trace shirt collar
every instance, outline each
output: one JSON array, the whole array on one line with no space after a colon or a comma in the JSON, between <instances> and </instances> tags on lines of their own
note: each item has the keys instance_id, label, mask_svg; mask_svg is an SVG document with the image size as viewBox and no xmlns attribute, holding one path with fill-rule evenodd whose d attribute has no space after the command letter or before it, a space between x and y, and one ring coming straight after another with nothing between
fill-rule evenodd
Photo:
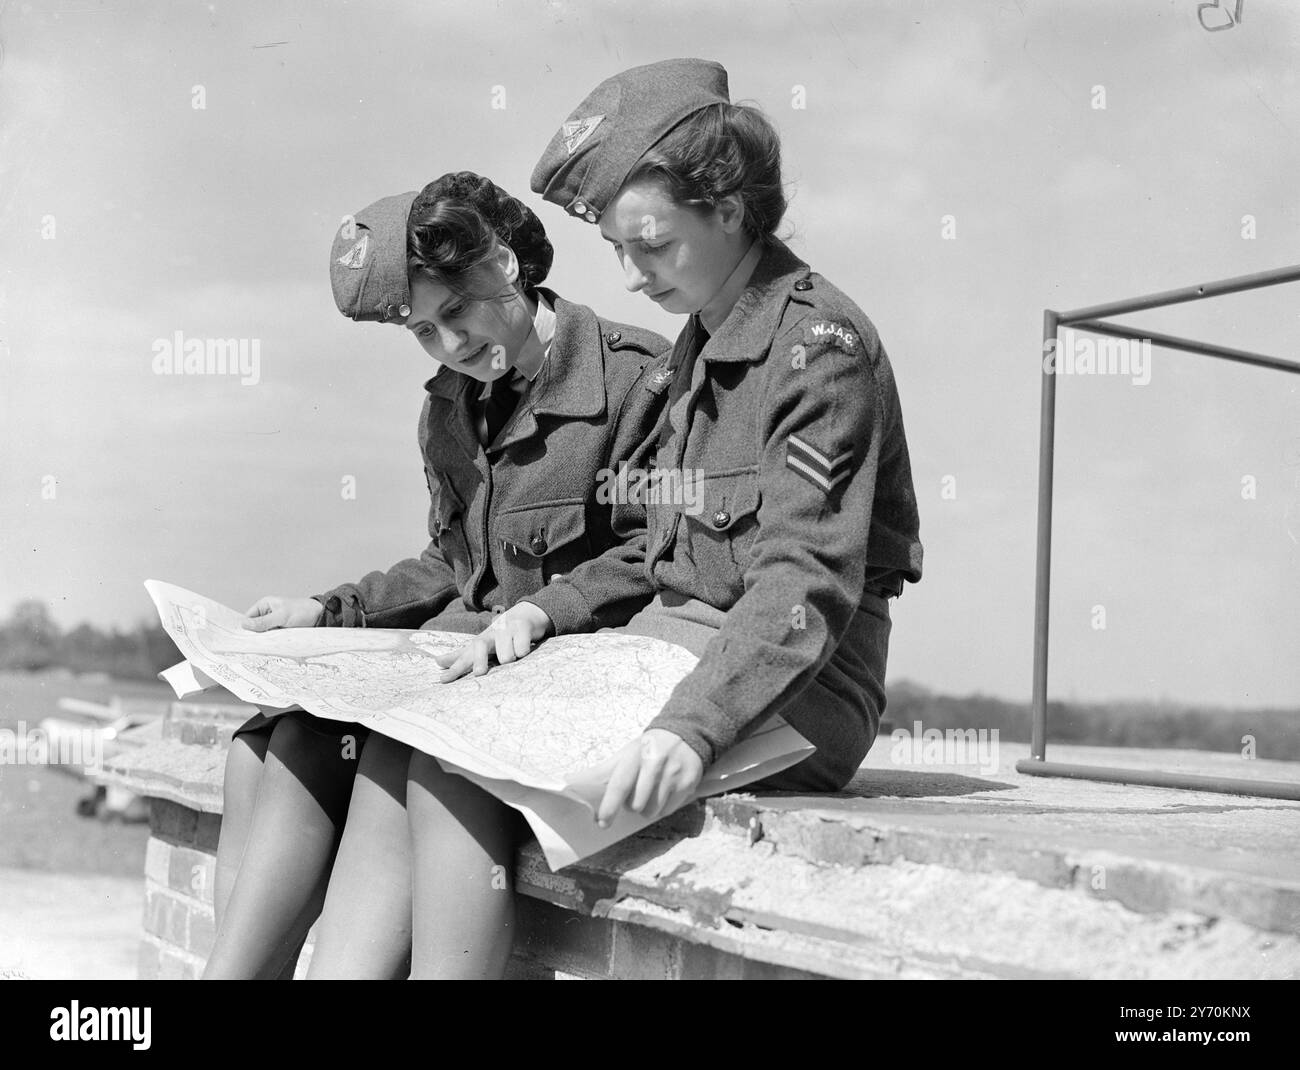
<instances>
[{"instance_id":1,"label":"shirt collar","mask_svg":"<svg viewBox=\"0 0 1300 1070\"><path fill-rule=\"evenodd\" d=\"M605 375L602 336L607 329L590 308L565 301L552 291L539 289L555 318L552 338L547 350L561 353L563 359L556 361L545 359L541 362L537 382L524 403L535 412L570 417L585 418L602 415L606 405ZM424 388L432 395L452 400L464 397L467 402L479 396L478 384L463 375L445 368L424 383ZM515 420L516 428L528 421Z\"/></svg>"},{"instance_id":2,"label":"shirt collar","mask_svg":"<svg viewBox=\"0 0 1300 1070\"><path fill-rule=\"evenodd\" d=\"M781 241L773 239L765 249L746 286L726 319L710 337L700 357L708 362L756 361L764 356L769 342L780 323L794 283L810 274L810 268Z\"/></svg>"},{"instance_id":3,"label":"shirt collar","mask_svg":"<svg viewBox=\"0 0 1300 1070\"><path fill-rule=\"evenodd\" d=\"M524 352L515 366L530 382L535 380L543 364L549 357L556 329L556 315L545 294L536 290L536 313L534 317L534 334L540 346L526 345Z\"/></svg>"},{"instance_id":4,"label":"shirt collar","mask_svg":"<svg viewBox=\"0 0 1300 1070\"><path fill-rule=\"evenodd\" d=\"M555 312L543 293L536 291L536 310L533 320L533 333L525 342L523 350L509 374L508 386L521 395L536 378L549 357L555 332L556 320ZM478 401L485 401L490 394L495 381L483 383L481 391L475 396Z\"/></svg>"}]
</instances>

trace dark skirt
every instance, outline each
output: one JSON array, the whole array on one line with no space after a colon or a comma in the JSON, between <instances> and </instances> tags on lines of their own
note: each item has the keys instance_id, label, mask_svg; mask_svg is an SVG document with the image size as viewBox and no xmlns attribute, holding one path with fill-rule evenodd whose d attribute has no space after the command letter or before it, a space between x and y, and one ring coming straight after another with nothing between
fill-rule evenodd
<instances>
[{"instance_id":1,"label":"dark skirt","mask_svg":"<svg viewBox=\"0 0 1300 1070\"><path fill-rule=\"evenodd\" d=\"M776 711L818 749L808 758L744 789L762 791L836 792L844 788L856 773L876 737L885 705L884 683L891 623L888 599L874 594L863 594L861 607L831 659L810 684ZM680 645L700 656L721 625L726 613L701 601L660 594L624 626L610 631L649 636Z\"/></svg>"},{"instance_id":2,"label":"dark skirt","mask_svg":"<svg viewBox=\"0 0 1300 1070\"><path fill-rule=\"evenodd\" d=\"M281 718L289 718L316 734L336 739L349 735L355 737L358 753L369 737L370 729L360 724L322 718L302 710L295 710L282 713L270 713L260 712L252 716L233 733L234 738L244 735L269 734Z\"/></svg>"}]
</instances>

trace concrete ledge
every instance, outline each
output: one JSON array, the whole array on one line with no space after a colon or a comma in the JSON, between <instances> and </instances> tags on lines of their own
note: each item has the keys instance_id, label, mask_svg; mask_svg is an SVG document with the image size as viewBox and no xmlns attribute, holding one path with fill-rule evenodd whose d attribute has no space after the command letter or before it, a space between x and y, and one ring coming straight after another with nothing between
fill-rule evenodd
<instances>
[{"instance_id":1,"label":"concrete ledge","mask_svg":"<svg viewBox=\"0 0 1300 1070\"><path fill-rule=\"evenodd\" d=\"M226 756L234 732L256 709L250 706L174 702L161 720L129 732L130 742L139 744L107 761L94 779L105 785L123 787L145 797L163 799L203 813L220 814L223 808L222 789Z\"/></svg>"},{"instance_id":2,"label":"concrete ledge","mask_svg":"<svg viewBox=\"0 0 1300 1070\"><path fill-rule=\"evenodd\" d=\"M1075 889L1083 894L1116 901L1137 912L1158 913L1178 909L1234 918L1258 928L1285 933L1300 932L1300 880L1284 849L1269 856L1217 857L1203 849L1152 850L1150 834L1126 838L1114 818L1093 814L1093 827L1083 835L1064 826L1058 814L1047 810L1028 820L1013 814L979 817L964 813L920 813L880 806L883 800L851 799L831 810L825 798L730 796L708 803L719 823L748 838L765 840L781 852L816 862L851 866L886 865L899 861L938 864L974 873L1009 873L1051 888ZM1296 813L1252 814L1252 828L1242 828L1243 838L1271 830L1279 847L1296 838Z\"/></svg>"},{"instance_id":3,"label":"concrete ledge","mask_svg":"<svg viewBox=\"0 0 1300 1070\"><path fill-rule=\"evenodd\" d=\"M909 766L878 745L847 792L832 796L738 794L708 799L575 866L553 873L533 843L518 858L519 928L511 976L577 978L1300 977L1300 807L1294 802L1023 776L1013 769L1025 749L1004 743L994 769ZM148 859L141 973L150 976L197 976L212 944L211 873L220 824L220 788L231 725L192 710L170 716L149 741L111 761L102 778L154 798ZM1127 761L1223 766L1235 756L1122 751ZM1249 763L1263 778L1300 777L1300 764ZM1097 749L1058 747L1073 760L1115 764L1116 756Z\"/></svg>"},{"instance_id":4,"label":"concrete ledge","mask_svg":"<svg viewBox=\"0 0 1300 1070\"><path fill-rule=\"evenodd\" d=\"M644 927L724 953L728 957L813 976L855 978L1092 977L1300 977L1300 939L1264 932L1233 919L1182 912L1136 913L1118 904L1002 872L970 872L944 865L904 861L860 867L812 862L713 822L693 836L671 839L634 838L560 873L550 873L538 851L529 848L519 860L519 891L588 917ZM576 949L566 947L563 968L587 977L606 959L610 976L628 976L614 946L586 948L580 940Z\"/></svg>"}]
</instances>

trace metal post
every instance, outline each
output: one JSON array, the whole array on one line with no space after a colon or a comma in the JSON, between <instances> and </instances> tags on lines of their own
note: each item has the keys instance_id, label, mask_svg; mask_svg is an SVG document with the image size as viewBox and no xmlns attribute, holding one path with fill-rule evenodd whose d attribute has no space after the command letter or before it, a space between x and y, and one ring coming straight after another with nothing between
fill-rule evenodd
<instances>
[{"instance_id":1,"label":"metal post","mask_svg":"<svg viewBox=\"0 0 1300 1070\"><path fill-rule=\"evenodd\" d=\"M1041 761L1045 759L1050 585L1055 403L1055 355L1059 318L1056 311L1044 310L1042 347L1040 351L1041 386L1040 399L1040 436L1037 528L1033 683L1032 758ZM1048 370L1045 359L1050 350L1053 354L1052 372Z\"/></svg>"},{"instance_id":2,"label":"metal post","mask_svg":"<svg viewBox=\"0 0 1300 1070\"><path fill-rule=\"evenodd\" d=\"M1046 739L1048 644L1055 403L1055 375L1043 366L1040 401L1040 434L1031 758L1016 763L1017 771L1028 774L1169 787L1300 800L1300 785L1269 781L1047 762L1045 757ZM1057 342L1059 327L1068 326L1119 337L1149 339L1153 344L1283 371L1300 372L1300 365L1294 361L1101 321L1101 317L1116 315L1300 280L1300 264L1292 266L1065 312L1044 310L1043 350L1040 361Z\"/></svg>"},{"instance_id":3,"label":"metal post","mask_svg":"<svg viewBox=\"0 0 1300 1070\"><path fill-rule=\"evenodd\" d=\"M1027 760L1016 763L1017 771L1029 775L1075 779L1146 786L1176 788L1226 794L1294 800L1300 800L1300 782L1293 783L1162 771Z\"/></svg>"}]
</instances>

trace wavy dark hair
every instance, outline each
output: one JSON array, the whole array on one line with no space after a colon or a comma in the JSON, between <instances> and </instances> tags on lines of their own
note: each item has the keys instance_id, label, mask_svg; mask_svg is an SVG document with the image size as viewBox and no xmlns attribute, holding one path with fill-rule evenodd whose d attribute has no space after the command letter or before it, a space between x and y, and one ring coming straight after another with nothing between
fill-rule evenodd
<instances>
[{"instance_id":1,"label":"wavy dark hair","mask_svg":"<svg viewBox=\"0 0 1300 1070\"><path fill-rule=\"evenodd\" d=\"M787 206L781 175L781 155L779 134L761 111L750 105L719 103L700 109L674 128L635 165L624 183L651 178L662 182L674 203L709 212L723 197L738 194L744 207L743 228L755 239L766 244L773 241Z\"/></svg>"},{"instance_id":2,"label":"wavy dark hair","mask_svg":"<svg viewBox=\"0 0 1300 1070\"><path fill-rule=\"evenodd\" d=\"M478 300L504 296L470 291L472 272L491 258L496 241L511 247L519 264L519 285L529 293L546 280L555 254L542 224L530 208L486 178L470 171L447 173L425 186L411 205L407 226L408 273L421 274L465 297Z\"/></svg>"}]
</instances>

